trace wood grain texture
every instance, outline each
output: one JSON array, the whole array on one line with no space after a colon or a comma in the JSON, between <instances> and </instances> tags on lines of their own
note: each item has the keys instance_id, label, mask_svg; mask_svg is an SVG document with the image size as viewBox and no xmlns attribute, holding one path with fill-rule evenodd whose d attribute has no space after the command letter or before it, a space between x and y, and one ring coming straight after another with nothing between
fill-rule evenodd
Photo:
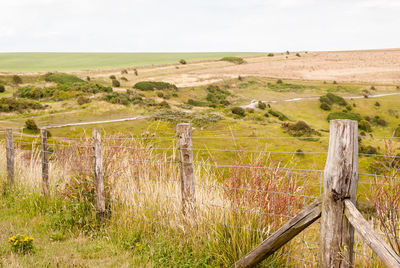
<instances>
[{"instance_id":1,"label":"wood grain texture","mask_svg":"<svg viewBox=\"0 0 400 268\"><path fill-rule=\"evenodd\" d=\"M295 216L279 229L260 244L245 256L235 263L232 267L252 267L254 266L271 255L302 231L318 219L321 215L321 207L322 199L323 198L319 197Z\"/></svg>"},{"instance_id":2,"label":"wood grain texture","mask_svg":"<svg viewBox=\"0 0 400 268\"><path fill-rule=\"evenodd\" d=\"M193 162L192 129L192 125L189 123L182 123L177 125L177 141L180 164L181 193L182 197L182 206L183 214L187 214L187 212L193 208L195 201L195 194L194 173Z\"/></svg>"},{"instance_id":3,"label":"wood grain texture","mask_svg":"<svg viewBox=\"0 0 400 268\"><path fill-rule=\"evenodd\" d=\"M104 190L103 171L102 159L101 138L101 134L99 129L95 128L93 131L93 136L94 158L94 181L95 185L96 203L97 216L100 221L104 221L105 207L105 194Z\"/></svg>"},{"instance_id":4,"label":"wood grain texture","mask_svg":"<svg viewBox=\"0 0 400 268\"><path fill-rule=\"evenodd\" d=\"M47 129L41 129L41 144L42 164L42 191L43 195L48 195L49 193L49 159L48 155L47 136Z\"/></svg>"},{"instance_id":5,"label":"wood grain texture","mask_svg":"<svg viewBox=\"0 0 400 268\"><path fill-rule=\"evenodd\" d=\"M354 229L348 221L344 214L344 200L349 199L355 203L358 180L358 125L357 121L347 120L330 120L330 134L328 155L324 172L324 188L320 240L320 256L321 260L320 265L325 268L340 267L353 267L353 255Z\"/></svg>"},{"instance_id":6,"label":"wood grain texture","mask_svg":"<svg viewBox=\"0 0 400 268\"><path fill-rule=\"evenodd\" d=\"M400 267L400 258L392 248L379 236L363 217L361 213L357 209L351 200L345 200L345 214L349 221L356 230L363 238L367 244L377 255L382 262L388 267Z\"/></svg>"},{"instance_id":7,"label":"wood grain texture","mask_svg":"<svg viewBox=\"0 0 400 268\"><path fill-rule=\"evenodd\" d=\"M13 137L13 133L12 129L6 129L6 149L7 169L7 179L8 185L13 185L14 181L14 152Z\"/></svg>"}]
</instances>

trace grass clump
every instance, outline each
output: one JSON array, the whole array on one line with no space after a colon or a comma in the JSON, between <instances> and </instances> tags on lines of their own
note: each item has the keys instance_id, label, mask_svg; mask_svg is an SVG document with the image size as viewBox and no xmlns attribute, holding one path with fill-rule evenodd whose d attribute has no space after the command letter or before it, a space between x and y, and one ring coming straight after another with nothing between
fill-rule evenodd
<instances>
[{"instance_id":1,"label":"grass clump","mask_svg":"<svg viewBox=\"0 0 400 268\"><path fill-rule=\"evenodd\" d=\"M307 136L308 137L314 135L319 135L319 133L310 127L306 122L303 121L299 121L295 123L283 123L282 126L285 130L286 132L292 136L297 137Z\"/></svg>"},{"instance_id":2,"label":"grass clump","mask_svg":"<svg viewBox=\"0 0 400 268\"><path fill-rule=\"evenodd\" d=\"M71 84L79 82L83 82L83 80L76 76L71 74L61 73L54 73L50 72L44 75L44 77L45 81L49 82L53 82L59 84Z\"/></svg>"},{"instance_id":3,"label":"grass clump","mask_svg":"<svg viewBox=\"0 0 400 268\"><path fill-rule=\"evenodd\" d=\"M338 119L344 119L355 120L359 122L362 120L362 119L361 115L357 113L347 112L333 112L329 114L327 118L328 121Z\"/></svg>"},{"instance_id":4,"label":"grass clump","mask_svg":"<svg viewBox=\"0 0 400 268\"><path fill-rule=\"evenodd\" d=\"M224 57L219 60L224 61L230 62L236 64L241 64L245 63L244 59L240 57L236 57L230 56L232 57Z\"/></svg>"},{"instance_id":5,"label":"grass clump","mask_svg":"<svg viewBox=\"0 0 400 268\"><path fill-rule=\"evenodd\" d=\"M34 249L33 242L34 238L27 235L19 234L12 236L8 239L8 243L9 243L13 252L19 253L23 254L32 253Z\"/></svg>"},{"instance_id":6,"label":"grass clump","mask_svg":"<svg viewBox=\"0 0 400 268\"><path fill-rule=\"evenodd\" d=\"M279 120L284 121L288 120L288 117L286 115L281 112L280 112L276 110L270 109L269 108L268 113L271 115L278 118Z\"/></svg>"},{"instance_id":7,"label":"grass clump","mask_svg":"<svg viewBox=\"0 0 400 268\"><path fill-rule=\"evenodd\" d=\"M0 112L12 112L16 111L18 112L22 112L26 110L31 110L29 109L35 110L44 109L44 106L38 102L30 100L14 98L15 97L6 97L4 98L0 98Z\"/></svg>"},{"instance_id":8,"label":"grass clump","mask_svg":"<svg viewBox=\"0 0 400 268\"><path fill-rule=\"evenodd\" d=\"M165 82L144 81L141 82L139 82L134 85L133 88L144 91L165 90L176 90L178 89L176 85Z\"/></svg>"}]
</instances>

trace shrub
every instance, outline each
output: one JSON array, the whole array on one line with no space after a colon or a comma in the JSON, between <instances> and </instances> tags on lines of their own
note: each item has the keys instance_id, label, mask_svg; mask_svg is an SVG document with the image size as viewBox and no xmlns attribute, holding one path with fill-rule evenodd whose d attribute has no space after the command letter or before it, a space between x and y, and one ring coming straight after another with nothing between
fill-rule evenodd
<instances>
[{"instance_id":1,"label":"shrub","mask_svg":"<svg viewBox=\"0 0 400 268\"><path fill-rule=\"evenodd\" d=\"M332 93L328 93L324 96L321 96L320 98L320 102L327 102L329 104L337 104L341 106L345 106L348 105L344 98L339 96Z\"/></svg>"},{"instance_id":2,"label":"shrub","mask_svg":"<svg viewBox=\"0 0 400 268\"><path fill-rule=\"evenodd\" d=\"M300 57L302 56L298 53L296 53L297 58L298 57Z\"/></svg>"},{"instance_id":3,"label":"shrub","mask_svg":"<svg viewBox=\"0 0 400 268\"><path fill-rule=\"evenodd\" d=\"M158 107L169 109L170 107L170 105L165 100L163 101L157 105L160 106Z\"/></svg>"},{"instance_id":4,"label":"shrub","mask_svg":"<svg viewBox=\"0 0 400 268\"><path fill-rule=\"evenodd\" d=\"M207 103L202 101L190 99L188 99L187 104L194 106L202 107L207 106Z\"/></svg>"},{"instance_id":5,"label":"shrub","mask_svg":"<svg viewBox=\"0 0 400 268\"><path fill-rule=\"evenodd\" d=\"M22 112L25 110L30 109L43 109L44 107L38 102L30 100L23 99L19 99L12 97L8 97L10 98L0 98L0 112L11 112L15 111Z\"/></svg>"},{"instance_id":6,"label":"shrub","mask_svg":"<svg viewBox=\"0 0 400 268\"><path fill-rule=\"evenodd\" d=\"M254 109L250 108L246 108L245 111L245 112L250 113L254 113Z\"/></svg>"},{"instance_id":7,"label":"shrub","mask_svg":"<svg viewBox=\"0 0 400 268\"><path fill-rule=\"evenodd\" d=\"M157 92L157 96L161 98L165 97L164 96L163 92Z\"/></svg>"},{"instance_id":8,"label":"shrub","mask_svg":"<svg viewBox=\"0 0 400 268\"><path fill-rule=\"evenodd\" d=\"M371 126L369 122L365 120L361 120L359 123L359 129L369 132L373 131L372 130Z\"/></svg>"},{"instance_id":9,"label":"shrub","mask_svg":"<svg viewBox=\"0 0 400 268\"><path fill-rule=\"evenodd\" d=\"M274 53L268 53L267 57L268 56L269 57L273 57L274 55Z\"/></svg>"},{"instance_id":10,"label":"shrub","mask_svg":"<svg viewBox=\"0 0 400 268\"><path fill-rule=\"evenodd\" d=\"M177 90L177 89L176 85L165 82L161 82L145 81L141 81L143 82L139 82L134 85L133 88L144 91L163 90Z\"/></svg>"},{"instance_id":11,"label":"shrub","mask_svg":"<svg viewBox=\"0 0 400 268\"><path fill-rule=\"evenodd\" d=\"M243 108L239 107L234 107L232 108L231 109L232 113L240 116L244 116L245 114L245 110Z\"/></svg>"},{"instance_id":12,"label":"shrub","mask_svg":"<svg viewBox=\"0 0 400 268\"><path fill-rule=\"evenodd\" d=\"M91 81L91 79L88 75L86 78L87 81Z\"/></svg>"},{"instance_id":13,"label":"shrub","mask_svg":"<svg viewBox=\"0 0 400 268\"><path fill-rule=\"evenodd\" d=\"M137 69L134 69L134 72L135 76L138 76L138 72Z\"/></svg>"},{"instance_id":14,"label":"shrub","mask_svg":"<svg viewBox=\"0 0 400 268\"><path fill-rule=\"evenodd\" d=\"M383 126L383 127L387 126L387 122L383 119L378 116L376 116L372 119L372 123L377 124L375 125Z\"/></svg>"},{"instance_id":15,"label":"shrub","mask_svg":"<svg viewBox=\"0 0 400 268\"><path fill-rule=\"evenodd\" d=\"M335 80L334 79L333 84L337 84L337 81Z\"/></svg>"},{"instance_id":16,"label":"shrub","mask_svg":"<svg viewBox=\"0 0 400 268\"><path fill-rule=\"evenodd\" d=\"M33 119L29 119L25 121L25 129L33 133L39 133L40 131L40 130L37 125L35 121Z\"/></svg>"},{"instance_id":17,"label":"shrub","mask_svg":"<svg viewBox=\"0 0 400 268\"><path fill-rule=\"evenodd\" d=\"M331 106L327 103L326 102L322 102L320 106L320 108L327 111L331 110Z\"/></svg>"},{"instance_id":18,"label":"shrub","mask_svg":"<svg viewBox=\"0 0 400 268\"><path fill-rule=\"evenodd\" d=\"M278 79L276 83L279 84L283 84L283 81L280 79Z\"/></svg>"},{"instance_id":19,"label":"shrub","mask_svg":"<svg viewBox=\"0 0 400 268\"><path fill-rule=\"evenodd\" d=\"M128 104L132 101L131 100L128 94L125 93L113 92L109 94L104 95L102 99L110 103L115 104L130 105Z\"/></svg>"},{"instance_id":20,"label":"shrub","mask_svg":"<svg viewBox=\"0 0 400 268\"><path fill-rule=\"evenodd\" d=\"M176 93L172 93L173 98L174 97L178 97L179 95Z\"/></svg>"},{"instance_id":21,"label":"shrub","mask_svg":"<svg viewBox=\"0 0 400 268\"><path fill-rule=\"evenodd\" d=\"M375 102L375 106L379 107L380 105L380 103L379 102Z\"/></svg>"},{"instance_id":22,"label":"shrub","mask_svg":"<svg viewBox=\"0 0 400 268\"><path fill-rule=\"evenodd\" d=\"M224 61L230 62L236 64L242 64L246 62L242 59L244 58L236 57L224 57L219 60Z\"/></svg>"},{"instance_id":23,"label":"shrub","mask_svg":"<svg viewBox=\"0 0 400 268\"><path fill-rule=\"evenodd\" d=\"M296 152L296 156L304 157L305 156L304 152L300 149L297 149Z\"/></svg>"},{"instance_id":24,"label":"shrub","mask_svg":"<svg viewBox=\"0 0 400 268\"><path fill-rule=\"evenodd\" d=\"M116 76L115 75L111 75L108 77L112 80L116 79Z\"/></svg>"},{"instance_id":25,"label":"shrub","mask_svg":"<svg viewBox=\"0 0 400 268\"><path fill-rule=\"evenodd\" d=\"M178 62L183 65L187 64L187 62L183 59L182 59Z\"/></svg>"},{"instance_id":26,"label":"shrub","mask_svg":"<svg viewBox=\"0 0 400 268\"><path fill-rule=\"evenodd\" d=\"M291 136L299 137L304 136L310 136L314 134L319 134L319 133L312 129L306 122L302 121L299 121L295 123L283 123L282 126Z\"/></svg>"},{"instance_id":27,"label":"shrub","mask_svg":"<svg viewBox=\"0 0 400 268\"><path fill-rule=\"evenodd\" d=\"M44 75L44 77L45 81L49 82L53 82L59 84L71 84L79 82L83 82L83 80L76 76L71 74L61 73L52 73L50 72Z\"/></svg>"},{"instance_id":28,"label":"shrub","mask_svg":"<svg viewBox=\"0 0 400 268\"><path fill-rule=\"evenodd\" d=\"M0 93L6 92L5 91L5 86L1 84L0 85Z\"/></svg>"},{"instance_id":29,"label":"shrub","mask_svg":"<svg viewBox=\"0 0 400 268\"><path fill-rule=\"evenodd\" d=\"M328 121L338 119L348 119L352 120L361 121L362 119L361 115L357 113L345 112L332 112L334 113L330 113L327 118Z\"/></svg>"},{"instance_id":30,"label":"shrub","mask_svg":"<svg viewBox=\"0 0 400 268\"><path fill-rule=\"evenodd\" d=\"M243 79L239 74L238 79L240 81L244 80Z\"/></svg>"},{"instance_id":31,"label":"shrub","mask_svg":"<svg viewBox=\"0 0 400 268\"><path fill-rule=\"evenodd\" d=\"M112 79L112 86L115 87L120 87L120 82L116 79Z\"/></svg>"},{"instance_id":32,"label":"shrub","mask_svg":"<svg viewBox=\"0 0 400 268\"><path fill-rule=\"evenodd\" d=\"M262 110L265 110L266 108L266 104L264 102L260 101L258 101L257 107Z\"/></svg>"},{"instance_id":33,"label":"shrub","mask_svg":"<svg viewBox=\"0 0 400 268\"><path fill-rule=\"evenodd\" d=\"M396 128L393 134L394 137L400 137L400 126Z\"/></svg>"},{"instance_id":34,"label":"shrub","mask_svg":"<svg viewBox=\"0 0 400 268\"><path fill-rule=\"evenodd\" d=\"M370 89L372 90L376 90L375 86L371 86Z\"/></svg>"},{"instance_id":35,"label":"shrub","mask_svg":"<svg viewBox=\"0 0 400 268\"><path fill-rule=\"evenodd\" d=\"M26 235L17 234L16 236L11 236L8 240L8 242L11 246L12 251L18 253L25 254L30 253L34 250L33 241L35 239Z\"/></svg>"},{"instance_id":36,"label":"shrub","mask_svg":"<svg viewBox=\"0 0 400 268\"><path fill-rule=\"evenodd\" d=\"M79 96L77 99L77 103L80 105L82 105L90 102L91 100L88 98L84 96Z\"/></svg>"},{"instance_id":37,"label":"shrub","mask_svg":"<svg viewBox=\"0 0 400 268\"><path fill-rule=\"evenodd\" d=\"M374 147L370 145L366 146L362 145L359 148L359 153L368 154L373 154L371 155L378 154L378 150Z\"/></svg>"},{"instance_id":38,"label":"shrub","mask_svg":"<svg viewBox=\"0 0 400 268\"><path fill-rule=\"evenodd\" d=\"M12 78L13 83L17 85L22 83L22 79L21 77L17 75L13 75Z\"/></svg>"},{"instance_id":39,"label":"shrub","mask_svg":"<svg viewBox=\"0 0 400 268\"><path fill-rule=\"evenodd\" d=\"M284 121L288 120L288 117L282 113L278 111L271 109L269 109L268 113L275 117L277 117L279 120Z\"/></svg>"},{"instance_id":40,"label":"shrub","mask_svg":"<svg viewBox=\"0 0 400 268\"><path fill-rule=\"evenodd\" d=\"M123 81L127 82L129 80L125 77L121 77L120 79Z\"/></svg>"},{"instance_id":41,"label":"shrub","mask_svg":"<svg viewBox=\"0 0 400 268\"><path fill-rule=\"evenodd\" d=\"M128 71L126 69L122 69L124 70L121 70L121 74L128 74Z\"/></svg>"}]
</instances>

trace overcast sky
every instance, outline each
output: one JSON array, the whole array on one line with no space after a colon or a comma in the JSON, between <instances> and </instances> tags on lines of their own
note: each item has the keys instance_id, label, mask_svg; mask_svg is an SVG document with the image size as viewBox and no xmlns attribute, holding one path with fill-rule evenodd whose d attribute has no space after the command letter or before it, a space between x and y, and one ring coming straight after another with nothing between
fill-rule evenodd
<instances>
[{"instance_id":1,"label":"overcast sky","mask_svg":"<svg viewBox=\"0 0 400 268\"><path fill-rule=\"evenodd\" d=\"M165 52L220 51L258 51L335 50L400 47L400 0L209 0L42 0L0 0L0 52L34 51L67 52L84 51L92 52Z\"/></svg>"}]
</instances>

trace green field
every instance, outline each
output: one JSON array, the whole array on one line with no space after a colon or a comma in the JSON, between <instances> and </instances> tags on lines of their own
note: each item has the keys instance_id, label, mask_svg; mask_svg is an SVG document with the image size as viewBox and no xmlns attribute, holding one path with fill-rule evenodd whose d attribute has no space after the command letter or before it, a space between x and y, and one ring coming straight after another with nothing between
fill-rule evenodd
<instances>
[{"instance_id":1,"label":"green field","mask_svg":"<svg viewBox=\"0 0 400 268\"><path fill-rule=\"evenodd\" d=\"M0 71L55 71L78 70L100 69L124 67L130 67L157 64L165 64L178 62L181 58L187 61L212 60L219 59L226 56L254 56L263 54L259 52L257 52L214 52L210 53L0 53Z\"/></svg>"}]
</instances>

